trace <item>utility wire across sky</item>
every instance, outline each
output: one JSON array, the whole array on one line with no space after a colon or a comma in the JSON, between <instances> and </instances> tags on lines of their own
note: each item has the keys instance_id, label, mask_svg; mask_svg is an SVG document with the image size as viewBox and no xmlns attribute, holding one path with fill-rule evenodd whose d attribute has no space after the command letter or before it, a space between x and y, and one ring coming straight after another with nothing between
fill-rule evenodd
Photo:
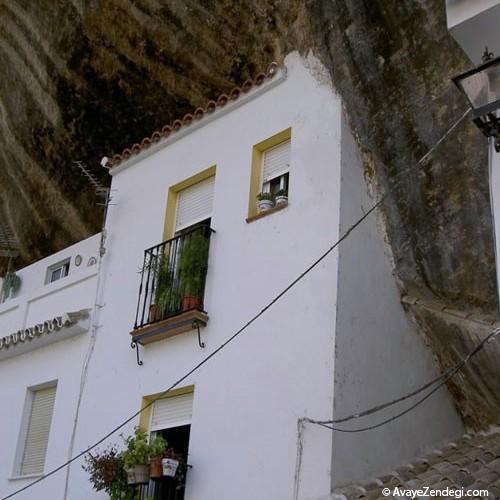
<instances>
[{"instance_id":1,"label":"utility wire across sky","mask_svg":"<svg viewBox=\"0 0 500 500\"><path fill-rule=\"evenodd\" d=\"M92 444L65 462L28 484L3 497L0 500L7 500L32 487L68 466L101 444L124 427L157 401L162 398L207 363L246 330L269 309L285 295L341 244L359 226L374 212L381 206L399 183L402 175L425 164L439 145L443 143L469 113L469 108L440 138L417 163L402 170L395 175L397 179L371 208L362 215L357 221L353 223L337 241L325 251L287 286L263 307L259 312L254 315L239 329L217 348L209 354L155 398L151 400L139 410L134 413ZM319 425L328 426L334 421L326 423L317 421ZM431 385L438 380L428 383ZM340 430L329 426L333 430ZM441 385L449 379L444 380ZM430 393L425 399L431 395Z\"/></svg>"}]
</instances>

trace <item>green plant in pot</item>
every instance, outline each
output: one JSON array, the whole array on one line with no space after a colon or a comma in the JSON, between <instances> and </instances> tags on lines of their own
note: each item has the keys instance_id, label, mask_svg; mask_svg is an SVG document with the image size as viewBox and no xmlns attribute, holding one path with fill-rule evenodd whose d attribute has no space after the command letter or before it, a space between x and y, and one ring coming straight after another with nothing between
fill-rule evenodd
<instances>
[{"instance_id":1,"label":"green plant in pot","mask_svg":"<svg viewBox=\"0 0 500 500\"><path fill-rule=\"evenodd\" d=\"M200 308L202 305L202 298L208 260L209 246L209 239L199 230L186 234L180 257L179 274L182 292L181 307L182 311Z\"/></svg>"},{"instance_id":2,"label":"green plant in pot","mask_svg":"<svg viewBox=\"0 0 500 500\"><path fill-rule=\"evenodd\" d=\"M150 309L149 322L155 322L167 317L169 313L177 311L179 308L180 297L177 289L174 285L174 274L169 264L168 253L164 252L156 258L156 264L154 268L155 274L155 278L154 297Z\"/></svg>"},{"instance_id":3,"label":"green plant in pot","mask_svg":"<svg viewBox=\"0 0 500 500\"><path fill-rule=\"evenodd\" d=\"M126 448L121 455L123 462L123 466L127 475L127 481L129 485L146 484L149 482L150 474L150 460L152 456L160 454L166 447L166 442L160 435L153 438L148 442L147 432L138 427L136 427L134 435L124 438Z\"/></svg>"},{"instance_id":4,"label":"green plant in pot","mask_svg":"<svg viewBox=\"0 0 500 500\"><path fill-rule=\"evenodd\" d=\"M127 482L127 476L123 464L123 460L121 455L113 445L106 450L88 454L85 458L85 465L82 466L85 471L89 473L89 479L93 487L97 491L105 491L109 496L110 500L137 500L137 491L129 486Z\"/></svg>"},{"instance_id":5,"label":"green plant in pot","mask_svg":"<svg viewBox=\"0 0 500 500\"><path fill-rule=\"evenodd\" d=\"M288 204L288 191L285 189L279 189L275 194L275 205L278 206L283 206Z\"/></svg>"},{"instance_id":6,"label":"green plant in pot","mask_svg":"<svg viewBox=\"0 0 500 500\"><path fill-rule=\"evenodd\" d=\"M257 197L259 212L263 212L268 210L274 207L274 197L272 193L268 192L262 192L257 195Z\"/></svg>"}]
</instances>

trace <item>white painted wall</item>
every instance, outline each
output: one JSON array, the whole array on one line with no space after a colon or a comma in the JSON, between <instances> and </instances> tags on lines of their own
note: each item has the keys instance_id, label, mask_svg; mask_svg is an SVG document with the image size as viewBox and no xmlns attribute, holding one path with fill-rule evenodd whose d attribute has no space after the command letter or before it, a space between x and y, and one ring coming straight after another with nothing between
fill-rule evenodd
<instances>
[{"instance_id":1,"label":"white painted wall","mask_svg":"<svg viewBox=\"0 0 500 500\"><path fill-rule=\"evenodd\" d=\"M161 391L223 342L279 292L338 237L340 155L340 102L328 84L318 82L304 61L295 54L287 57L288 80L226 114L121 172L113 178L114 204L109 213L107 251L103 264L105 305L99 318L100 328L83 403L75 451L83 448L137 410L143 396ZM337 263L335 252L231 345L182 385L195 384L189 463L194 467L189 471L186 500L267 499L288 500L292 497L295 467L297 419L305 415L329 418L333 405L333 356ZM199 349L194 331L141 348L144 366L137 366L129 334L133 327L143 250L162 240L167 188L214 164L217 168L212 226L216 230L211 243L205 302L211 321L201 333L207 349ZM252 223L246 223L252 146L291 125L292 139L289 204L286 209ZM327 494L330 490L331 441L318 431L311 437L301 480L302 499ZM70 500L87 499L92 495L88 478L78 462L72 469L69 496ZM126 427L129 433L137 420ZM120 443L118 436L108 441Z\"/></svg>"},{"instance_id":2,"label":"white painted wall","mask_svg":"<svg viewBox=\"0 0 500 500\"><path fill-rule=\"evenodd\" d=\"M500 56L500 31L498 28L500 21L500 0L446 0L447 22L449 30L471 60L476 64L480 63L486 45L496 56Z\"/></svg>"},{"instance_id":3,"label":"white painted wall","mask_svg":"<svg viewBox=\"0 0 500 500\"><path fill-rule=\"evenodd\" d=\"M88 346L89 336L87 332L11 358L0 361L0 378L2 382L0 412L0 440L1 444L0 461L0 496L28 484L33 478L13 478L14 465L27 390L30 387L57 380L57 391L45 467L46 472L66 460L80 381L81 364ZM92 309L95 302L97 266L87 267L88 257L97 257L100 238L98 234L18 271L22 279L22 285L17 296L0 305L0 336L4 336L20 329L61 314L82 309ZM59 474L42 482L35 490L28 491L16 497L20 499L47 498L53 499L62 498L63 475ZM49 285L44 285L47 267L68 257L72 258L69 276ZM73 264L75 255L82 255L82 264L78 267Z\"/></svg>"},{"instance_id":4,"label":"white painted wall","mask_svg":"<svg viewBox=\"0 0 500 500\"><path fill-rule=\"evenodd\" d=\"M358 227L340 247L335 357L334 415L339 418L364 410L404 395L436 377L438 373L431 351L424 343L414 325L410 322L401 305L399 292L392 272L391 257L374 213ZM360 433L333 433L333 486L337 487L349 482L362 482L384 474L420 455L431 447L462 434L463 428L447 390L443 389L406 416L381 428ZM342 150L340 232L343 233L375 203L365 188L362 162L348 127L344 122L342 129ZM344 429L355 429L378 423L406 408L417 399L404 403L372 416L336 425Z\"/></svg>"},{"instance_id":5,"label":"white painted wall","mask_svg":"<svg viewBox=\"0 0 500 500\"><path fill-rule=\"evenodd\" d=\"M99 233L16 272L21 277L21 285L15 296L0 304L0 337L11 333L19 329L31 326L36 323L66 312L75 311L93 306L95 291L95 279L97 272L97 265L90 266L86 265L91 257L98 259L99 253L100 232ZM68 276L52 283L45 284L47 269L54 264L63 261L67 258L71 258ZM75 265L75 258L78 254L82 257L82 262L79 267Z\"/></svg>"}]
</instances>

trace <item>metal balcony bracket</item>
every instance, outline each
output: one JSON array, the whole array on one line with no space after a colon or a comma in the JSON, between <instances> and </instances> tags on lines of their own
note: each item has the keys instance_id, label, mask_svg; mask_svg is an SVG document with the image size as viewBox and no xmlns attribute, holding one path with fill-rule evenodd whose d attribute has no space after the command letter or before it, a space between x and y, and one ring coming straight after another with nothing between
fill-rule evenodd
<instances>
[{"instance_id":1,"label":"metal balcony bracket","mask_svg":"<svg viewBox=\"0 0 500 500\"><path fill-rule=\"evenodd\" d=\"M201 348L205 348L205 343L201 341L200 328L200 323L198 319L194 319L192 323L192 328L197 330L198 341L200 349Z\"/></svg>"},{"instance_id":2,"label":"metal balcony bracket","mask_svg":"<svg viewBox=\"0 0 500 500\"><path fill-rule=\"evenodd\" d=\"M131 343L131 348L136 350L136 354L137 364L140 366L144 365L142 360L140 360L139 351L139 346L137 342L133 341Z\"/></svg>"}]
</instances>

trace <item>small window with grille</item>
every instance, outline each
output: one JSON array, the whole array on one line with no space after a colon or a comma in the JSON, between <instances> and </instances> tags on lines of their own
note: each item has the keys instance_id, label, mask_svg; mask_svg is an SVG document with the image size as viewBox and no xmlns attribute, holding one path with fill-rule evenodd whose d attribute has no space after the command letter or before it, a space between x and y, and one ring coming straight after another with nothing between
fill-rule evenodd
<instances>
[{"instance_id":1,"label":"small window with grille","mask_svg":"<svg viewBox=\"0 0 500 500\"><path fill-rule=\"evenodd\" d=\"M46 277L45 284L49 284L64 278L69 274L70 262L69 258L48 267Z\"/></svg>"}]
</instances>

